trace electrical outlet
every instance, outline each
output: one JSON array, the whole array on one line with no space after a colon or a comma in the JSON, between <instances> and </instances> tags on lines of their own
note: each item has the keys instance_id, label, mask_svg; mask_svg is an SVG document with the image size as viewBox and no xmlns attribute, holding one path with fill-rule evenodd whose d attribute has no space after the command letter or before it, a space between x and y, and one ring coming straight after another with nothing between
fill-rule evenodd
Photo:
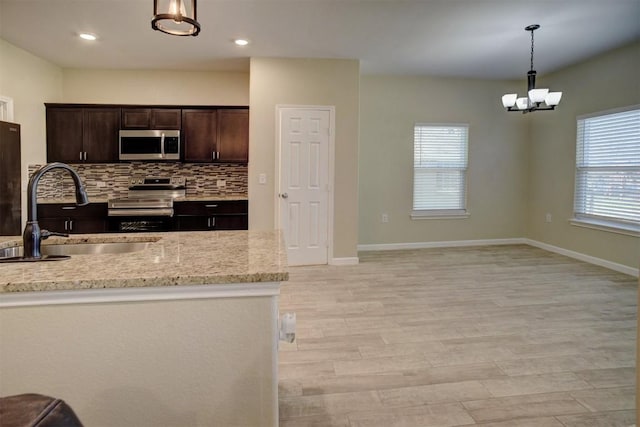
<instances>
[{"instance_id":1,"label":"electrical outlet","mask_svg":"<svg viewBox=\"0 0 640 427\"><path fill-rule=\"evenodd\" d=\"M546 213L545 217L545 221L548 223L551 223L552 221L552 217L551 213Z\"/></svg>"},{"instance_id":2,"label":"electrical outlet","mask_svg":"<svg viewBox=\"0 0 640 427\"><path fill-rule=\"evenodd\" d=\"M226 187L226 180L217 180L216 185L218 188L222 187Z\"/></svg>"},{"instance_id":3,"label":"electrical outlet","mask_svg":"<svg viewBox=\"0 0 640 427\"><path fill-rule=\"evenodd\" d=\"M102 181L96 181L96 187L101 188L107 187L106 186L106 182Z\"/></svg>"},{"instance_id":4,"label":"electrical outlet","mask_svg":"<svg viewBox=\"0 0 640 427\"><path fill-rule=\"evenodd\" d=\"M260 173L259 176L259 184L266 184L267 180L267 175L264 173Z\"/></svg>"},{"instance_id":5,"label":"electrical outlet","mask_svg":"<svg viewBox=\"0 0 640 427\"><path fill-rule=\"evenodd\" d=\"M389 219L388 214L384 213L385 214L382 214L381 218L381 222L384 223L388 223L389 221Z\"/></svg>"}]
</instances>

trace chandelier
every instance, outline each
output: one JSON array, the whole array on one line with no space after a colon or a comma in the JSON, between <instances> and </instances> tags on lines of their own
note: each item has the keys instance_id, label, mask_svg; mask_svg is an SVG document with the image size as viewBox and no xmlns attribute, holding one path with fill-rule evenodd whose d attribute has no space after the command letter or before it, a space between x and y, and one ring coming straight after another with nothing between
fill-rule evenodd
<instances>
[{"instance_id":1,"label":"chandelier","mask_svg":"<svg viewBox=\"0 0 640 427\"><path fill-rule=\"evenodd\" d=\"M519 97L515 93L503 95L502 100L503 106L509 111L521 111L524 113L542 110L554 110L556 105L558 105L562 96L562 92L549 92L549 88L536 88L536 72L533 68L534 44L534 31L540 28L540 25L535 24L525 27L525 30L531 32L531 50L530 69L527 74L528 86L528 97Z\"/></svg>"},{"instance_id":2,"label":"chandelier","mask_svg":"<svg viewBox=\"0 0 640 427\"><path fill-rule=\"evenodd\" d=\"M154 0L154 15L151 24L153 29L172 35L183 36L197 36L200 31L200 25L197 21L197 0Z\"/></svg>"}]
</instances>

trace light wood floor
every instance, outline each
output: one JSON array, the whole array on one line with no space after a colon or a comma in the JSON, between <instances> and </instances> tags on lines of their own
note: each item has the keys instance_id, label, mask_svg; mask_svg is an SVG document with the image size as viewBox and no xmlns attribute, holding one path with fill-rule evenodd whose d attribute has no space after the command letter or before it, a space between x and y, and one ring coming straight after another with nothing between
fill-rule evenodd
<instances>
[{"instance_id":1,"label":"light wood floor","mask_svg":"<svg viewBox=\"0 0 640 427\"><path fill-rule=\"evenodd\" d=\"M348 426L352 427L435 426L461 426L476 425L508 427L630 426L635 423L635 359L637 279L525 245L373 252L360 253L360 265L336 267L328 266L291 268L290 281L282 285L280 310L297 312L298 330L296 343L282 345L279 354L280 426Z\"/></svg>"}]
</instances>

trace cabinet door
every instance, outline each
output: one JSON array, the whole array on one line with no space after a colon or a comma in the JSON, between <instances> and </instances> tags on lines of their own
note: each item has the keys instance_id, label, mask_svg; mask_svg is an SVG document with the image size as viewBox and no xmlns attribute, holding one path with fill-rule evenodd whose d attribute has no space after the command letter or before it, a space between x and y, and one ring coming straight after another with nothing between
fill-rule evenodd
<instances>
[{"instance_id":1,"label":"cabinet door","mask_svg":"<svg viewBox=\"0 0 640 427\"><path fill-rule=\"evenodd\" d=\"M216 156L217 118L217 114L216 110L182 110L182 131L185 162L213 162Z\"/></svg>"},{"instance_id":2,"label":"cabinet door","mask_svg":"<svg viewBox=\"0 0 640 427\"><path fill-rule=\"evenodd\" d=\"M121 111L122 125L122 129L149 129L151 121L151 109L147 108L123 108Z\"/></svg>"},{"instance_id":3,"label":"cabinet door","mask_svg":"<svg viewBox=\"0 0 640 427\"><path fill-rule=\"evenodd\" d=\"M249 111L245 109L222 109L218 111L218 137L217 142L220 161L236 162L240 162L244 163L248 162L249 139Z\"/></svg>"},{"instance_id":4,"label":"cabinet door","mask_svg":"<svg viewBox=\"0 0 640 427\"><path fill-rule=\"evenodd\" d=\"M211 217L203 216L180 216L175 218L175 223L177 226L177 231L205 231L211 229L211 224L212 222Z\"/></svg>"},{"instance_id":5,"label":"cabinet door","mask_svg":"<svg viewBox=\"0 0 640 427\"><path fill-rule=\"evenodd\" d=\"M41 230L45 230L57 232L62 233L69 233L68 229L69 219L67 218L39 218L38 223Z\"/></svg>"},{"instance_id":6,"label":"cabinet door","mask_svg":"<svg viewBox=\"0 0 640 427\"><path fill-rule=\"evenodd\" d=\"M92 108L84 110L83 141L83 148L85 153L84 160L91 163L104 162L116 162L118 159L118 138L120 126L120 108Z\"/></svg>"},{"instance_id":7,"label":"cabinet door","mask_svg":"<svg viewBox=\"0 0 640 427\"><path fill-rule=\"evenodd\" d=\"M47 108L46 113L47 155L47 162L54 162L58 161L68 163L77 163L83 160L83 110L80 108Z\"/></svg>"},{"instance_id":8,"label":"cabinet door","mask_svg":"<svg viewBox=\"0 0 640 427\"><path fill-rule=\"evenodd\" d=\"M68 225L68 233L80 234L99 233L103 233L107 231L107 219L91 218L71 218Z\"/></svg>"},{"instance_id":9,"label":"cabinet door","mask_svg":"<svg viewBox=\"0 0 640 427\"><path fill-rule=\"evenodd\" d=\"M181 130L181 109L151 109L151 129L172 130Z\"/></svg>"},{"instance_id":10,"label":"cabinet door","mask_svg":"<svg viewBox=\"0 0 640 427\"><path fill-rule=\"evenodd\" d=\"M248 230L248 216L244 215L229 215L227 216L219 216L215 217L215 222L214 229L221 230Z\"/></svg>"}]
</instances>

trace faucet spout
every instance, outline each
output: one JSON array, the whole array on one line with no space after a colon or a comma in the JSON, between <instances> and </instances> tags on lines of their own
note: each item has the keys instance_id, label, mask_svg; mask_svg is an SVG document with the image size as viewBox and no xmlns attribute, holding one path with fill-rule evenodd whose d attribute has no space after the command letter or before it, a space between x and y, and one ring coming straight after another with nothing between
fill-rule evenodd
<instances>
[{"instance_id":1,"label":"faucet spout","mask_svg":"<svg viewBox=\"0 0 640 427\"><path fill-rule=\"evenodd\" d=\"M53 169L61 169L66 170L70 173L75 185L76 203L79 206L87 205L89 202L87 194L81 179L77 172L67 164L56 162L47 164L36 171L31 177L28 184L27 195L27 209L28 219L23 234L24 258L41 258L41 254L40 250L41 244L41 240L46 238L52 233L43 233L40 229L37 218L37 187L40 180L44 174Z\"/></svg>"}]
</instances>

